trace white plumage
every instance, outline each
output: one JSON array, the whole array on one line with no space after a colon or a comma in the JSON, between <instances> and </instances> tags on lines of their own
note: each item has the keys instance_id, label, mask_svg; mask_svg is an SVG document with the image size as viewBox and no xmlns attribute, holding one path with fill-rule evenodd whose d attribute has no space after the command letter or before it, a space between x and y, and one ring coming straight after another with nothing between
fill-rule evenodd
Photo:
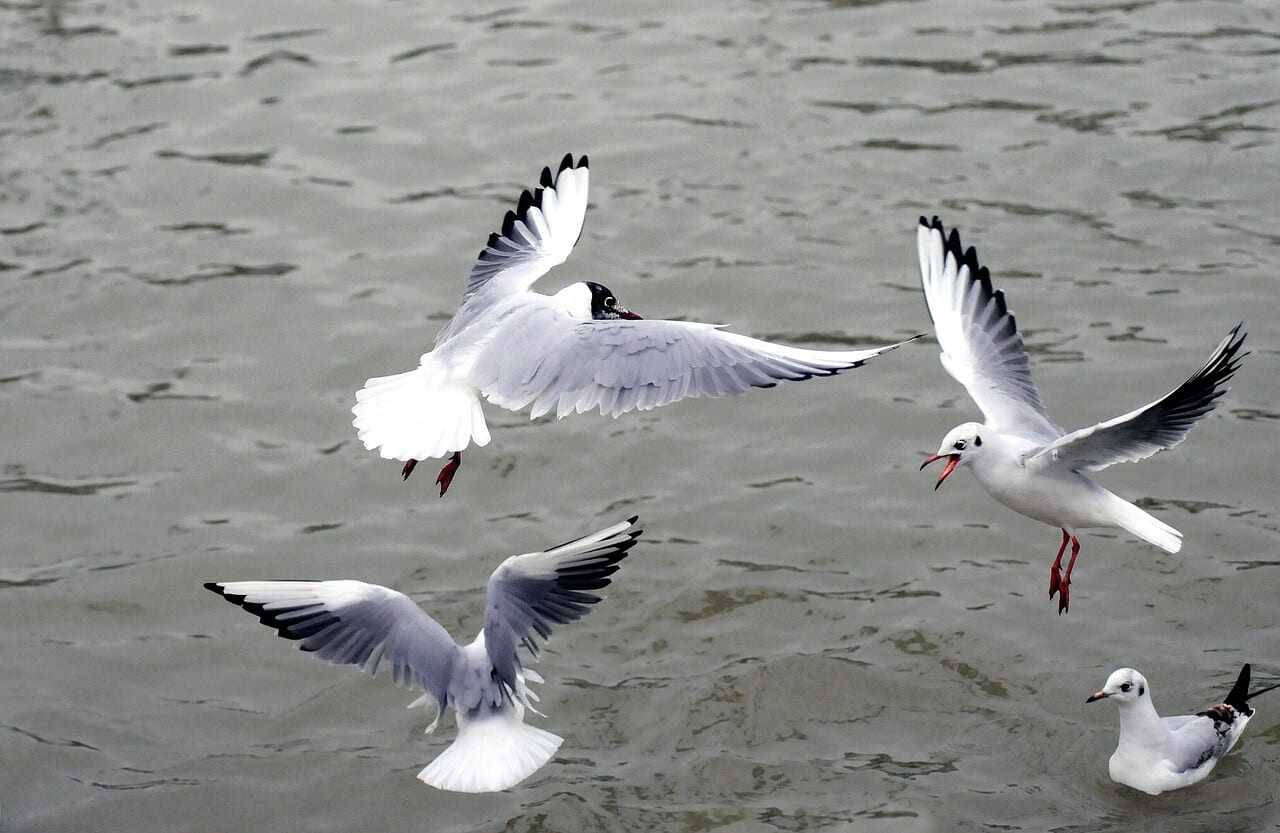
<instances>
[{"instance_id":1,"label":"white plumage","mask_svg":"<svg viewBox=\"0 0 1280 833\"><path fill-rule=\"evenodd\" d=\"M301 649L334 664L355 665L373 676L385 661L395 683L424 692L410 707L435 703L439 713L427 731L433 731L446 708L453 707L459 728L454 742L418 774L421 781L441 789L468 792L504 790L522 781L546 763L563 742L561 737L523 722L537 698L527 684L543 682L541 675L523 667L517 648L522 645L534 656L554 625L566 624L584 616L601 598L594 592L606 587L640 534L634 518L545 551L513 556L503 561L490 577L486 595L484 628L469 645L458 645L441 626L406 596L392 589L355 580L211 582L204 586L257 616L284 638L297 640Z\"/></svg>"}]
</instances>

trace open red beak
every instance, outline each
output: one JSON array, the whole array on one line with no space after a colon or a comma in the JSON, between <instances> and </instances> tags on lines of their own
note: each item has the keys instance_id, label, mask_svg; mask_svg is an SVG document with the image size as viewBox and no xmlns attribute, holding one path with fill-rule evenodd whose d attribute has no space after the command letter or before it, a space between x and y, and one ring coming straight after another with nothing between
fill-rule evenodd
<instances>
[{"instance_id":1,"label":"open red beak","mask_svg":"<svg viewBox=\"0 0 1280 833\"><path fill-rule=\"evenodd\" d=\"M643 320L641 316L624 308L618 308L618 314L620 318L628 320Z\"/></svg>"},{"instance_id":2,"label":"open red beak","mask_svg":"<svg viewBox=\"0 0 1280 833\"><path fill-rule=\"evenodd\" d=\"M944 458L949 459L947 463L935 485L935 491L940 487L945 479L955 470L961 459L959 454L943 455L934 454L924 461L920 468L921 471L930 464Z\"/></svg>"}]
</instances>

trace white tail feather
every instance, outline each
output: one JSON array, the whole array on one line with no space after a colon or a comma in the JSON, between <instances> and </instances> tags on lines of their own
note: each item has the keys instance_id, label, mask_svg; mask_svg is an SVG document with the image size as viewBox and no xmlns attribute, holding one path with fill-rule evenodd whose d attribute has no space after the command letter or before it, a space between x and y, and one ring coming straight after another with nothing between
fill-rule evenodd
<instances>
[{"instance_id":1,"label":"white tail feather","mask_svg":"<svg viewBox=\"0 0 1280 833\"><path fill-rule=\"evenodd\" d=\"M523 708L509 706L499 713L471 719L458 712L458 732L455 741L417 775L420 780L438 789L469 793L494 792L509 788L524 780L549 761L563 741L561 737L523 722Z\"/></svg>"},{"instance_id":2,"label":"white tail feather","mask_svg":"<svg viewBox=\"0 0 1280 833\"><path fill-rule=\"evenodd\" d=\"M1114 523L1132 534L1170 553L1178 553L1182 546L1182 533L1136 506L1111 493L1109 511Z\"/></svg>"},{"instance_id":3,"label":"white tail feather","mask_svg":"<svg viewBox=\"0 0 1280 833\"><path fill-rule=\"evenodd\" d=\"M464 382L442 380L426 365L411 371L395 375L371 378L356 395L357 403L352 409L359 438L368 449L380 448L382 458L405 460L443 457L455 451L461 451L471 443L483 447L491 439L476 392Z\"/></svg>"}]
</instances>

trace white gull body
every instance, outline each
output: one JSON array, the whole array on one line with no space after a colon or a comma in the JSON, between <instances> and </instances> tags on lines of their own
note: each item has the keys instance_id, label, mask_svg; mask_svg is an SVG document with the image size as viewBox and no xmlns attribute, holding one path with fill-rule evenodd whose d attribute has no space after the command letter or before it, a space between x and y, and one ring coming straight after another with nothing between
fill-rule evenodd
<instances>
[{"instance_id":1,"label":"white gull body","mask_svg":"<svg viewBox=\"0 0 1280 833\"><path fill-rule=\"evenodd\" d=\"M1154 707L1150 687L1143 675L1129 667L1112 672L1103 688L1088 698L1086 702L1108 699L1119 705L1120 733L1117 748L1109 760L1109 773L1112 780L1152 795L1193 785L1205 779L1217 764L1235 745L1255 711L1248 701L1253 697L1279 687L1275 685L1249 693L1250 665L1245 664L1225 701L1195 714L1161 718Z\"/></svg>"},{"instance_id":2,"label":"white gull body","mask_svg":"<svg viewBox=\"0 0 1280 833\"><path fill-rule=\"evenodd\" d=\"M437 336L433 350L421 356L419 368L398 375L370 378L356 396L353 424L366 448L378 450L383 458L405 460L405 478L419 459L453 456L437 480L443 496L460 461L460 452L471 444L484 447L491 439L479 398L515 412L528 408L532 419L554 410L557 417L594 410L616 417L630 410L647 410L690 397L715 397L852 369L901 344L851 351L820 351L780 345L726 331L705 323L642 319L622 306L607 288L595 282L577 282L550 296L530 291L536 281L569 256L580 236L588 203L589 161L566 155L555 175L544 168L538 190L523 192L515 211L507 213L500 232L492 233L474 265L458 311Z\"/></svg>"},{"instance_id":3,"label":"white gull body","mask_svg":"<svg viewBox=\"0 0 1280 833\"><path fill-rule=\"evenodd\" d=\"M527 684L544 682L541 676L523 666L516 647L523 645L535 656L554 626L582 618L601 597L592 592L604 588L640 535L633 519L547 550L509 557L493 573L487 585L484 628L469 645L459 644L411 599L389 588L353 580L309 581L240 581L207 583L205 587L247 610L286 639L298 640L300 648L332 663L356 665L373 676L383 659L390 665L394 683L426 692L409 707L435 702L439 712L426 732L433 732L446 708L455 709L458 729L454 742L417 775L420 780L439 789L463 792L495 792L514 786L544 765L561 745L563 738L523 722L537 698Z\"/></svg>"},{"instance_id":4,"label":"white gull body","mask_svg":"<svg viewBox=\"0 0 1280 833\"><path fill-rule=\"evenodd\" d=\"M1120 462L1138 461L1177 444L1212 410L1245 353L1240 353L1245 337L1238 324L1218 346L1203 367L1166 396L1123 415L1067 434L1049 417L1030 374L1028 353L1001 292L993 288L987 268L979 265L974 248L964 249L954 228L948 237L939 219L921 218L918 230L918 251L923 291L941 351L941 362L950 375L964 386L985 417L984 423L968 422L953 428L924 465L943 459L948 460L935 489L960 465L966 466L990 495L1016 512L1062 529L1062 542L1050 573L1050 597L1060 593L1059 614L1068 609L1071 572L1079 552L1078 529L1116 526L1170 553L1181 550L1182 533L1091 480L1088 474ZM1065 576L1060 573L1061 559L1069 541L1073 549Z\"/></svg>"}]
</instances>

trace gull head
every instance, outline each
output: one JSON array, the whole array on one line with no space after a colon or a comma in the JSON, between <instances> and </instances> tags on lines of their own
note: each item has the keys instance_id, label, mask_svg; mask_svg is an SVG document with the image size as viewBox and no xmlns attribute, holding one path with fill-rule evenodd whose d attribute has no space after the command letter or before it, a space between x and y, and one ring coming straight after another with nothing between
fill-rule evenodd
<instances>
[{"instance_id":1,"label":"gull head","mask_svg":"<svg viewBox=\"0 0 1280 833\"><path fill-rule=\"evenodd\" d=\"M584 282L590 293L590 317L595 320L612 320L617 319L640 320L641 316L633 313L618 303L615 295L607 287L595 282Z\"/></svg>"},{"instance_id":2,"label":"gull head","mask_svg":"<svg viewBox=\"0 0 1280 833\"><path fill-rule=\"evenodd\" d=\"M948 461L935 485L935 491L960 463L967 464L984 452L982 434L986 429L981 423L969 422L953 428L944 438L937 453L927 458L921 466L921 470L933 462L944 459Z\"/></svg>"},{"instance_id":3,"label":"gull head","mask_svg":"<svg viewBox=\"0 0 1280 833\"><path fill-rule=\"evenodd\" d=\"M1104 699L1110 699L1116 701L1121 707L1135 703L1149 696L1149 688L1146 680L1141 673L1131 668L1123 668L1112 672L1102 689L1087 698L1086 702L1093 702Z\"/></svg>"},{"instance_id":4,"label":"gull head","mask_svg":"<svg viewBox=\"0 0 1280 833\"><path fill-rule=\"evenodd\" d=\"M601 284L594 282L579 282L570 285L556 293L553 298L566 313L579 320L640 320L641 316L634 313L619 304L613 292Z\"/></svg>"}]
</instances>

